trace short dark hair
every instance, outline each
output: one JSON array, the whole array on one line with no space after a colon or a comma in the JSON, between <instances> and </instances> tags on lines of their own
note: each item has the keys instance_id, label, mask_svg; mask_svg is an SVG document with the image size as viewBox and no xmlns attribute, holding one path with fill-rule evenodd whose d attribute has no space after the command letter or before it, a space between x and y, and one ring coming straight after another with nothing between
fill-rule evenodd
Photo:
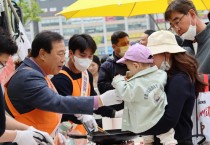
<instances>
[{"instance_id":1,"label":"short dark hair","mask_svg":"<svg viewBox=\"0 0 210 145\"><path fill-rule=\"evenodd\" d=\"M30 56L36 58L39 54L40 49L44 49L47 53L50 53L52 49L52 43L58 41L62 41L63 39L63 38L59 33L50 31L43 31L39 33L35 36L35 37L32 43L32 48Z\"/></svg>"},{"instance_id":2,"label":"short dark hair","mask_svg":"<svg viewBox=\"0 0 210 145\"><path fill-rule=\"evenodd\" d=\"M13 55L17 52L18 48L15 41L14 41L7 31L3 30L3 28L0 28L0 54L7 53L5 54Z\"/></svg>"},{"instance_id":3,"label":"short dark hair","mask_svg":"<svg viewBox=\"0 0 210 145\"><path fill-rule=\"evenodd\" d=\"M74 53L78 48L80 51L80 52L84 52L87 48L91 49L92 53L94 54L97 48L96 44L92 37L90 35L86 34L77 34L73 35L70 39L68 44L69 50L70 50Z\"/></svg>"},{"instance_id":4,"label":"short dark hair","mask_svg":"<svg viewBox=\"0 0 210 145\"><path fill-rule=\"evenodd\" d=\"M210 12L209 11L207 15L209 22L210 20Z\"/></svg>"},{"instance_id":5,"label":"short dark hair","mask_svg":"<svg viewBox=\"0 0 210 145\"><path fill-rule=\"evenodd\" d=\"M95 55L93 55L93 62L95 62L98 66L99 68L101 64L99 57Z\"/></svg>"},{"instance_id":6,"label":"short dark hair","mask_svg":"<svg viewBox=\"0 0 210 145\"><path fill-rule=\"evenodd\" d=\"M120 41L118 40L127 36L128 37L129 37L128 34L122 31L117 31L113 33L111 37L111 42L112 44L116 44Z\"/></svg>"},{"instance_id":7,"label":"short dark hair","mask_svg":"<svg viewBox=\"0 0 210 145\"><path fill-rule=\"evenodd\" d=\"M149 36L153 33L157 31L154 30L147 30L143 32Z\"/></svg>"},{"instance_id":8,"label":"short dark hair","mask_svg":"<svg viewBox=\"0 0 210 145\"><path fill-rule=\"evenodd\" d=\"M170 3L169 4L165 12L165 20L168 21L169 21L169 20L173 11L174 13L175 11L186 15L189 11L191 9L193 9L197 15L197 11L192 1L190 0L174 0Z\"/></svg>"}]
</instances>

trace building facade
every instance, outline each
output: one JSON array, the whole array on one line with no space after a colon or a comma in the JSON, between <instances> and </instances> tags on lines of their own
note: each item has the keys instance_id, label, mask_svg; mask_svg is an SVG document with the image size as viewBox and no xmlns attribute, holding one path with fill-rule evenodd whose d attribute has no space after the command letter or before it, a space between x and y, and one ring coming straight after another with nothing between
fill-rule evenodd
<instances>
[{"instance_id":1,"label":"building facade","mask_svg":"<svg viewBox=\"0 0 210 145\"><path fill-rule=\"evenodd\" d=\"M95 55L101 56L107 54L112 54L112 50L111 43L110 39L113 32L121 30L127 32L129 35L130 41L137 41L145 30L148 29L148 16L144 15L137 16L131 17L102 17L80 18L73 18L66 20L66 18L62 16L55 16L55 14L61 11L68 6L77 0L37 0L37 1L41 8L44 12L41 16L41 20L39 23L39 31L45 30L49 30L57 32L64 36L66 46L68 45L68 41L71 36L75 34L86 33L92 36L96 42L98 48ZM167 25L164 20L163 14L155 15L155 20L157 24L158 22L159 29L166 29Z\"/></svg>"},{"instance_id":2,"label":"building facade","mask_svg":"<svg viewBox=\"0 0 210 145\"><path fill-rule=\"evenodd\" d=\"M76 1L74 0L37 0L41 8L44 12L41 16L42 17L40 22L39 23L39 31L45 30L49 30L57 32L64 36L66 47L69 39L72 35L82 33L86 33L92 36L96 42L98 48L96 54L100 56L103 55L112 53L111 41L110 40L112 33L119 30L124 31L128 33L131 41L135 41L138 40L143 31L148 28L147 27L146 20L146 16L144 15L131 17L125 18L127 17L102 17L80 18L74 18L66 20L66 18L62 16L55 16L55 14L61 11L68 6L74 2Z\"/></svg>"}]
</instances>

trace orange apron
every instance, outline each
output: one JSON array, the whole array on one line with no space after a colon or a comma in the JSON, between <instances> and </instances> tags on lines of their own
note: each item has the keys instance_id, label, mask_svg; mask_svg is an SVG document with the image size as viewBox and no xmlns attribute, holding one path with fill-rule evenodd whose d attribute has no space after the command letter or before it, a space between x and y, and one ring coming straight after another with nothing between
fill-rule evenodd
<instances>
[{"instance_id":1,"label":"orange apron","mask_svg":"<svg viewBox=\"0 0 210 145\"><path fill-rule=\"evenodd\" d=\"M82 77L81 79L73 80L72 78L66 71L62 70L58 73L61 73L65 75L71 80L73 87L72 96L76 96L75 97L81 96L81 89L80 89L82 86ZM81 134L85 135L86 133L86 131L84 127L82 126L84 125L76 125L75 130L76 130L80 132L81 132ZM90 96L90 85L88 80L88 86L87 95L85 96Z\"/></svg>"},{"instance_id":2,"label":"orange apron","mask_svg":"<svg viewBox=\"0 0 210 145\"><path fill-rule=\"evenodd\" d=\"M46 111L38 109L35 109L29 112L22 114L19 113L15 108L11 102L8 95L7 88L9 80L5 85L4 87L5 89L5 98L6 104L8 107L8 108L16 120L27 125L32 126L39 130L47 132L53 137L55 137L57 132L58 127L60 123L62 115L57 113ZM48 77L46 75L45 80L47 81L48 85L49 88L57 92L54 86Z\"/></svg>"}]
</instances>

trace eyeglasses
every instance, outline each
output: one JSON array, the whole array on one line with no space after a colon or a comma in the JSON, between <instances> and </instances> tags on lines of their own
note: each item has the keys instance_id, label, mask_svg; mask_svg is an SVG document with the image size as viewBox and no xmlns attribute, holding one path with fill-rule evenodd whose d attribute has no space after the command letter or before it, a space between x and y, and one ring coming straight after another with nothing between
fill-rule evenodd
<instances>
[{"instance_id":1,"label":"eyeglasses","mask_svg":"<svg viewBox=\"0 0 210 145\"><path fill-rule=\"evenodd\" d=\"M179 27L180 26L178 26L181 21L185 15L184 13L183 16L177 19L174 23L173 25L171 22L170 26L171 27L167 30L172 31L175 29Z\"/></svg>"}]
</instances>

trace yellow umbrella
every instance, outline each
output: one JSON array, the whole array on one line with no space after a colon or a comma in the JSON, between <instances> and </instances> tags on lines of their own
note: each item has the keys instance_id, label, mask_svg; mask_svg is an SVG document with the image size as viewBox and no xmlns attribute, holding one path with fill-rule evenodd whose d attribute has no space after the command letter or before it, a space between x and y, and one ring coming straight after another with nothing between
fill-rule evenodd
<instances>
[{"instance_id":1,"label":"yellow umbrella","mask_svg":"<svg viewBox=\"0 0 210 145\"><path fill-rule=\"evenodd\" d=\"M210 10L210 0L192 0L194 4L195 5L197 10Z\"/></svg>"},{"instance_id":2,"label":"yellow umbrella","mask_svg":"<svg viewBox=\"0 0 210 145\"><path fill-rule=\"evenodd\" d=\"M86 17L108 16L132 16L142 14L146 13L145 12L149 13L150 12L151 14L151 9L155 9L152 11L158 11L161 9L157 7L158 4L161 4L157 1L154 1L155 6L150 4L152 0L79 0L77 1L65 9L57 14L58 16L58 14L62 15L67 18ZM167 0L161 0L166 4L167 4Z\"/></svg>"},{"instance_id":3,"label":"yellow umbrella","mask_svg":"<svg viewBox=\"0 0 210 145\"><path fill-rule=\"evenodd\" d=\"M132 16L144 14L164 13L168 5L168 1L171 1L169 0L79 0L74 3L62 11L56 14L57 15L62 15L68 19L68 18L89 17L110 16ZM210 0L193 0L193 2L198 10L203 10L210 9Z\"/></svg>"}]
</instances>

